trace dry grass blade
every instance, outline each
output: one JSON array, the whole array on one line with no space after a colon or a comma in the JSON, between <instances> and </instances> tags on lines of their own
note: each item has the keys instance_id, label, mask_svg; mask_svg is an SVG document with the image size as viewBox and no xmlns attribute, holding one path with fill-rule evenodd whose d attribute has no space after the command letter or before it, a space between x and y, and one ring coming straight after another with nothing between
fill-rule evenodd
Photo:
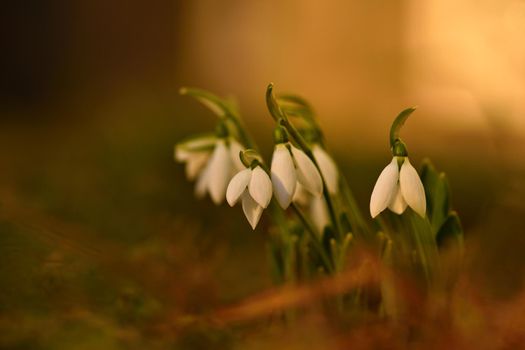
<instances>
[{"instance_id":1,"label":"dry grass blade","mask_svg":"<svg viewBox=\"0 0 525 350\"><path fill-rule=\"evenodd\" d=\"M356 269L349 270L338 275L329 277L325 277L311 283L299 285L288 285L259 294L244 301L236 305L219 310L214 313L213 318L220 323L229 323L249 320L259 318L274 313L274 312L307 305L317 300L327 297L332 297L347 292L352 289L358 287L377 283L380 277L379 268L379 262L371 257L366 257Z\"/></svg>"}]
</instances>

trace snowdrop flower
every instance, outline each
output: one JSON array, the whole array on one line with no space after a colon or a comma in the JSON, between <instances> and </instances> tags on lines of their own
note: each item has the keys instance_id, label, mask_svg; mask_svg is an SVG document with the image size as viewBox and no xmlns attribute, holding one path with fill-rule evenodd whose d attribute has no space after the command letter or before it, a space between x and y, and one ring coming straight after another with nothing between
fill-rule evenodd
<instances>
[{"instance_id":1,"label":"snowdrop flower","mask_svg":"<svg viewBox=\"0 0 525 350\"><path fill-rule=\"evenodd\" d=\"M203 136L199 137L193 138L188 141L179 143L175 147L175 160L179 162L186 162L185 170L186 176L188 180L194 180L196 177L204 167L208 160L215 146L217 139L215 136Z\"/></svg>"},{"instance_id":2,"label":"snowdrop flower","mask_svg":"<svg viewBox=\"0 0 525 350\"><path fill-rule=\"evenodd\" d=\"M316 196L321 196L323 189L323 185L321 176L314 163L305 153L288 142L283 143L278 143L275 147L272 159L271 168L271 179L273 186L273 191L280 206L285 209L289 206L293 198L298 183L302 185L307 191Z\"/></svg>"},{"instance_id":3,"label":"snowdrop flower","mask_svg":"<svg viewBox=\"0 0 525 350\"><path fill-rule=\"evenodd\" d=\"M417 213L424 218L426 210L426 201L424 187L417 172L410 162L408 157L398 156L394 156L390 164L386 166L379 176L372 193L370 204L370 212L373 219L385 209L388 207L391 211L399 215L403 213L408 205ZM399 169L399 165L402 161L401 169Z\"/></svg>"},{"instance_id":4,"label":"snowdrop flower","mask_svg":"<svg viewBox=\"0 0 525 350\"><path fill-rule=\"evenodd\" d=\"M338 185L339 175L335 161L331 158L329 154L318 144L314 144L312 147L312 152L319 166L321 172L325 181L327 188L330 194L336 194L338 190Z\"/></svg>"},{"instance_id":5,"label":"snowdrop flower","mask_svg":"<svg viewBox=\"0 0 525 350\"><path fill-rule=\"evenodd\" d=\"M201 198L208 192L212 200L217 205L222 203L225 197L226 189L229 181L236 172L244 168L238 153L244 149L234 138L220 138L213 136L198 137L176 145L175 150L175 160L186 163L186 175L189 180L197 179L195 191L197 197Z\"/></svg>"},{"instance_id":6,"label":"snowdrop flower","mask_svg":"<svg viewBox=\"0 0 525 350\"><path fill-rule=\"evenodd\" d=\"M272 197L272 184L270 178L266 172L262 169L260 165L256 165L253 169L247 168L237 173L230 181L226 193L226 199L230 206L234 206L241 198L243 211L253 230L258 223L263 211L269 204Z\"/></svg>"},{"instance_id":7,"label":"snowdrop flower","mask_svg":"<svg viewBox=\"0 0 525 350\"><path fill-rule=\"evenodd\" d=\"M311 200L309 210L312 221L318 232L322 235L324 231L325 227L330 226L331 222L330 223L330 218L327 206L325 201L322 196L317 197L313 196Z\"/></svg>"},{"instance_id":8,"label":"snowdrop flower","mask_svg":"<svg viewBox=\"0 0 525 350\"><path fill-rule=\"evenodd\" d=\"M330 218L327 206L325 200L323 196L314 196L309 193L302 185L298 183L293 197L293 202L298 204L307 209L309 216L317 231L322 236L325 227L330 225Z\"/></svg>"}]
</instances>

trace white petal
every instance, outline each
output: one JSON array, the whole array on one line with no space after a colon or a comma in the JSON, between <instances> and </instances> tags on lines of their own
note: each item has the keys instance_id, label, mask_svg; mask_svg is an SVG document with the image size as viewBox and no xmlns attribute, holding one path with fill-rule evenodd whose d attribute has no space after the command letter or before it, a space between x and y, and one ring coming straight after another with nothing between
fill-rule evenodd
<instances>
[{"instance_id":1,"label":"white petal","mask_svg":"<svg viewBox=\"0 0 525 350\"><path fill-rule=\"evenodd\" d=\"M193 152L188 158L186 162L186 166L185 168L186 172L186 176L188 180L192 180L196 178L196 177L202 170L205 166L210 156L210 152Z\"/></svg>"},{"instance_id":2,"label":"white petal","mask_svg":"<svg viewBox=\"0 0 525 350\"><path fill-rule=\"evenodd\" d=\"M401 192L400 189L399 183L397 183L395 187L394 193L388 206L389 209L393 212L399 215L400 215L406 210L407 204L403 197Z\"/></svg>"},{"instance_id":3,"label":"white petal","mask_svg":"<svg viewBox=\"0 0 525 350\"><path fill-rule=\"evenodd\" d=\"M312 196L310 194L300 183L297 183L295 192L294 193L292 201L299 204L304 206L308 205Z\"/></svg>"},{"instance_id":4,"label":"white petal","mask_svg":"<svg viewBox=\"0 0 525 350\"><path fill-rule=\"evenodd\" d=\"M230 181L226 193L226 197L227 201L230 206L234 206L242 194L246 189L250 180L252 172L251 169L244 169L236 174Z\"/></svg>"},{"instance_id":5,"label":"white petal","mask_svg":"<svg viewBox=\"0 0 525 350\"><path fill-rule=\"evenodd\" d=\"M253 230L256 227L263 212L263 208L257 204L256 200L253 200L248 191L244 191L242 198L242 205L243 211Z\"/></svg>"},{"instance_id":6,"label":"white petal","mask_svg":"<svg viewBox=\"0 0 525 350\"><path fill-rule=\"evenodd\" d=\"M323 197L312 197L310 208L310 212L312 220L318 231L322 235L324 228L330 224L329 214Z\"/></svg>"},{"instance_id":7,"label":"white petal","mask_svg":"<svg viewBox=\"0 0 525 350\"><path fill-rule=\"evenodd\" d=\"M261 207L266 208L270 202L272 195L272 183L267 173L259 166L252 170L252 174L250 182L248 186L249 192L251 196Z\"/></svg>"},{"instance_id":8,"label":"white petal","mask_svg":"<svg viewBox=\"0 0 525 350\"><path fill-rule=\"evenodd\" d=\"M386 208L390 202L395 190L395 187L399 178L399 170L396 157L393 157L392 161L383 170L379 176L372 192L370 203L370 212L373 219Z\"/></svg>"},{"instance_id":9,"label":"white petal","mask_svg":"<svg viewBox=\"0 0 525 350\"><path fill-rule=\"evenodd\" d=\"M174 156L175 160L179 162L183 162L187 160L191 157L192 152L185 149L176 145L174 149Z\"/></svg>"},{"instance_id":10,"label":"white petal","mask_svg":"<svg viewBox=\"0 0 525 350\"><path fill-rule=\"evenodd\" d=\"M240 143L233 139L230 139L229 149L232 160L233 167L235 172L245 169L245 165L241 162L240 157L240 152L245 149L244 148Z\"/></svg>"},{"instance_id":11,"label":"white petal","mask_svg":"<svg viewBox=\"0 0 525 350\"><path fill-rule=\"evenodd\" d=\"M338 190L338 172L337 167L334 161L324 149L319 145L317 144L312 147L312 152L318 164L324 179L328 190L332 194L336 194Z\"/></svg>"},{"instance_id":12,"label":"white petal","mask_svg":"<svg viewBox=\"0 0 525 350\"><path fill-rule=\"evenodd\" d=\"M286 209L291 203L296 187L297 179L296 172L291 154L284 144L280 144L275 147L272 159L271 168L271 179L275 196L278 202L283 209Z\"/></svg>"},{"instance_id":13,"label":"white petal","mask_svg":"<svg viewBox=\"0 0 525 350\"><path fill-rule=\"evenodd\" d=\"M224 200L227 186L229 182L231 174L231 160L230 155L224 140L219 140L209 161L209 173L207 183L208 190L212 199L215 204L220 204Z\"/></svg>"},{"instance_id":14,"label":"white petal","mask_svg":"<svg viewBox=\"0 0 525 350\"><path fill-rule=\"evenodd\" d=\"M196 197L200 199L204 197L208 189L208 176L210 172L209 170L210 166L209 167L210 163L208 163L200 174L197 180L195 189L195 193Z\"/></svg>"},{"instance_id":15,"label":"white petal","mask_svg":"<svg viewBox=\"0 0 525 350\"><path fill-rule=\"evenodd\" d=\"M314 195L320 196L323 190L323 186L321 177L315 165L312 161L304 152L293 146L291 146L292 154L294 158L295 163L297 172L297 179L308 191Z\"/></svg>"},{"instance_id":16,"label":"white petal","mask_svg":"<svg viewBox=\"0 0 525 350\"><path fill-rule=\"evenodd\" d=\"M424 188L419 176L417 172L413 166L412 166L409 161L406 157L401 167L399 178L401 191L401 192L405 200L412 209L422 217L426 216L425 215L426 209L426 200Z\"/></svg>"}]
</instances>

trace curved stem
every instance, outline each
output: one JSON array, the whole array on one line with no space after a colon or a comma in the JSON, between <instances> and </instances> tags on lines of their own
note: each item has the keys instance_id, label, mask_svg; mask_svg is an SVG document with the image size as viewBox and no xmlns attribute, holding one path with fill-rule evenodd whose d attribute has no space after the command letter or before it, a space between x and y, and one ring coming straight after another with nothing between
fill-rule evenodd
<instances>
[{"instance_id":1,"label":"curved stem","mask_svg":"<svg viewBox=\"0 0 525 350\"><path fill-rule=\"evenodd\" d=\"M399 134L400 130L408 118L416 109L416 107L411 107L404 110L397 116L392 124L390 131L390 146L393 147L396 142L399 138Z\"/></svg>"},{"instance_id":2,"label":"curved stem","mask_svg":"<svg viewBox=\"0 0 525 350\"><path fill-rule=\"evenodd\" d=\"M339 223L331 197L326 185L326 182L319 166L310 148L306 142L294 126L286 118L281 119L281 124L286 128L289 133L294 139L303 151L312 161L316 167L321 177L323 185L323 194L331 220L335 230L339 237L337 238L341 239L342 235Z\"/></svg>"},{"instance_id":3,"label":"curved stem","mask_svg":"<svg viewBox=\"0 0 525 350\"><path fill-rule=\"evenodd\" d=\"M226 119L231 121L235 126L239 135L240 140L247 148L251 148L257 150L257 147L255 143L248 133L245 130L245 128L242 121L239 117L237 117L232 114L227 114L225 117Z\"/></svg>"}]
</instances>

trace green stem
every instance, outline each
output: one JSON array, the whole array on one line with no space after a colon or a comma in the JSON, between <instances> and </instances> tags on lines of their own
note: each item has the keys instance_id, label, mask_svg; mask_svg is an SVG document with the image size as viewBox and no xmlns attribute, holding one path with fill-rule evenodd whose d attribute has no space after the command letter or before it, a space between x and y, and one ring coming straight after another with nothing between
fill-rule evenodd
<instances>
[{"instance_id":1,"label":"green stem","mask_svg":"<svg viewBox=\"0 0 525 350\"><path fill-rule=\"evenodd\" d=\"M316 167L321 177L323 186L323 194L333 226L338 235L339 240L342 240L342 235L339 225L338 219L335 212L332 200L326 186L326 182L317 162L310 148L304 139L293 125L289 121L286 115L280 107L275 98L273 91L273 83L269 83L266 94L266 102L272 118L286 128L289 133L295 140L299 146L312 161Z\"/></svg>"},{"instance_id":2,"label":"green stem","mask_svg":"<svg viewBox=\"0 0 525 350\"><path fill-rule=\"evenodd\" d=\"M393 148L396 142L399 138L399 134L400 130L408 118L416 109L416 107L410 107L400 112L393 122L391 127L389 136L390 142L391 147Z\"/></svg>"},{"instance_id":3,"label":"green stem","mask_svg":"<svg viewBox=\"0 0 525 350\"><path fill-rule=\"evenodd\" d=\"M398 228L403 241L411 248L409 250L415 249L417 256L418 264L417 268L423 273L425 280L425 284L429 292L439 286L441 273L440 272L439 254L437 249L437 245L434 238L429 220L421 217L408 208L407 211L399 217L399 222L401 226Z\"/></svg>"},{"instance_id":4,"label":"green stem","mask_svg":"<svg viewBox=\"0 0 525 350\"><path fill-rule=\"evenodd\" d=\"M370 227L364 219L345 177L339 171L340 175L340 180L342 192L344 198L349 208L350 215L352 222L352 227L356 234L357 234L370 239L373 235L370 235Z\"/></svg>"},{"instance_id":5,"label":"green stem","mask_svg":"<svg viewBox=\"0 0 525 350\"><path fill-rule=\"evenodd\" d=\"M326 185L326 182L319 166L310 148L304 139L293 125L285 118L281 119L281 123L287 130L297 143L303 151L312 161L316 167L320 175L323 185L323 194L332 223L338 235L339 240L341 240L343 234L341 231L339 223L330 194Z\"/></svg>"},{"instance_id":6,"label":"green stem","mask_svg":"<svg viewBox=\"0 0 525 350\"><path fill-rule=\"evenodd\" d=\"M242 120L232 114L228 114L224 117L231 121L235 126L238 132L241 143L243 143L245 147L250 148L257 150L257 147L255 143L248 133L245 130Z\"/></svg>"},{"instance_id":7,"label":"green stem","mask_svg":"<svg viewBox=\"0 0 525 350\"><path fill-rule=\"evenodd\" d=\"M321 242L315 231L312 226L305 217L295 203L292 203L291 206L297 216L310 236L310 237L322 260L328 272L334 272L334 267Z\"/></svg>"}]
</instances>

